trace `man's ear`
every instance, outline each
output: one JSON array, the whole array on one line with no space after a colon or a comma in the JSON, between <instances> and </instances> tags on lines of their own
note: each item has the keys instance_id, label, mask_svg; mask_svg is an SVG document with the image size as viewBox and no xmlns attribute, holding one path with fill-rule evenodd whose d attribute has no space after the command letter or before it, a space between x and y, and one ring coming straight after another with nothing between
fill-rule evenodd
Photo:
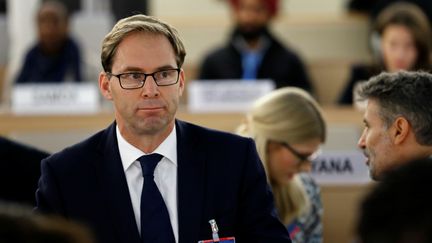
<instances>
[{"instance_id":1,"label":"man's ear","mask_svg":"<svg viewBox=\"0 0 432 243\"><path fill-rule=\"evenodd\" d=\"M391 135L395 144L402 144L407 138L411 131L411 127L407 119L403 117L397 117L393 123L391 129Z\"/></svg>"},{"instance_id":2,"label":"man's ear","mask_svg":"<svg viewBox=\"0 0 432 243\"><path fill-rule=\"evenodd\" d=\"M113 100L111 92L110 81L108 75L107 76L106 72L101 72L99 75L99 81L98 79L99 84L99 88L101 93L107 100Z\"/></svg>"},{"instance_id":3,"label":"man's ear","mask_svg":"<svg viewBox=\"0 0 432 243\"><path fill-rule=\"evenodd\" d=\"M179 96L182 96L183 93L185 88L185 73L183 69L181 69L179 76Z\"/></svg>"}]
</instances>

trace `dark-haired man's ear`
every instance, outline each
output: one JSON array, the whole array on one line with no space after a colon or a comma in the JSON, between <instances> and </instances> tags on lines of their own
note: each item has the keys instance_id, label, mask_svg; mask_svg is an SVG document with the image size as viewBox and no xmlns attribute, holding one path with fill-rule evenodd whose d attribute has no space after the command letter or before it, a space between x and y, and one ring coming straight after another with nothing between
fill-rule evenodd
<instances>
[{"instance_id":1,"label":"dark-haired man's ear","mask_svg":"<svg viewBox=\"0 0 432 243\"><path fill-rule=\"evenodd\" d=\"M391 134L393 142L396 145L402 144L408 137L409 133L410 135L411 126L406 118L402 117L397 117L393 123L392 127L391 128Z\"/></svg>"}]
</instances>

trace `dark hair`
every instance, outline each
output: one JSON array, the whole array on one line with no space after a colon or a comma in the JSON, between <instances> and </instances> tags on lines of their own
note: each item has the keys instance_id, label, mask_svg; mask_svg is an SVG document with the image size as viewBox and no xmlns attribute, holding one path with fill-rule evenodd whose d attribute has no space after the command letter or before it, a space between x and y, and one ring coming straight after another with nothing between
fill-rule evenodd
<instances>
[{"instance_id":1,"label":"dark hair","mask_svg":"<svg viewBox=\"0 0 432 243\"><path fill-rule=\"evenodd\" d=\"M3 243L94 243L93 237L89 230L78 224L59 217L38 214L32 211L32 209L20 205L0 202L0 242Z\"/></svg>"},{"instance_id":2,"label":"dark hair","mask_svg":"<svg viewBox=\"0 0 432 243\"><path fill-rule=\"evenodd\" d=\"M432 198L428 195L432 181L432 159L428 158L410 162L406 165L389 172L364 199L361 205L359 219L357 223L356 233L361 243L432 243Z\"/></svg>"},{"instance_id":3,"label":"dark hair","mask_svg":"<svg viewBox=\"0 0 432 243\"><path fill-rule=\"evenodd\" d=\"M373 29L372 33L378 33L380 37L389 25L400 25L405 27L410 31L415 43L418 55L416 62L414 66L414 70L430 70L430 58L432 39L431 29L428 18L420 8L413 4L405 2L397 2L392 4L383 10L378 16L374 22L372 28Z\"/></svg>"},{"instance_id":4,"label":"dark hair","mask_svg":"<svg viewBox=\"0 0 432 243\"><path fill-rule=\"evenodd\" d=\"M359 95L361 99L371 99L376 100L379 106L379 112L385 126L390 127L396 118L401 116L408 120L414 131L415 136L418 143L424 145L432 145L432 75L428 73L420 71L415 72L403 71L392 73L388 73L384 72L378 75L373 77L366 82L362 84L359 91Z\"/></svg>"}]
</instances>

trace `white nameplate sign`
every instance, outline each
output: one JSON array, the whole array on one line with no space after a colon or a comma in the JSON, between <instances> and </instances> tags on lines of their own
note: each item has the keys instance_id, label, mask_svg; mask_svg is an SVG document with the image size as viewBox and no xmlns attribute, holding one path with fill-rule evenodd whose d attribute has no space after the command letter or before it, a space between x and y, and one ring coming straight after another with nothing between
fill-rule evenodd
<instances>
[{"instance_id":1,"label":"white nameplate sign","mask_svg":"<svg viewBox=\"0 0 432 243\"><path fill-rule=\"evenodd\" d=\"M365 163L366 159L364 155L359 150L353 150L351 151L325 151L317 158L312 163L312 176L319 184L340 185L345 185L364 184L370 182L371 180L369 176L368 168Z\"/></svg>"},{"instance_id":2,"label":"white nameplate sign","mask_svg":"<svg viewBox=\"0 0 432 243\"><path fill-rule=\"evenodd\" d=\"M13 113L23 115L46 114L77 114L94 113L100 110L100 101L98 88L95 84L89 83L64 83L62 84L18 84L13 86L11 101L11 109Z\"/></svg>"},{"instance_id":3,"label":"white nameplate sign","mask_svg":"<svg viewBox=\"0 0 432 243\"><path fill-rule=\"evenodd\" d=\"M193 113L229 112L244 112L248 110L256 99L272 91L275 87L274 82L270 80L255 80L251 81L239 80L216 80L208 81L210 80L202 81L198 80L190 83L188 87L188 110Z\"/></svg>"}]
</instances>

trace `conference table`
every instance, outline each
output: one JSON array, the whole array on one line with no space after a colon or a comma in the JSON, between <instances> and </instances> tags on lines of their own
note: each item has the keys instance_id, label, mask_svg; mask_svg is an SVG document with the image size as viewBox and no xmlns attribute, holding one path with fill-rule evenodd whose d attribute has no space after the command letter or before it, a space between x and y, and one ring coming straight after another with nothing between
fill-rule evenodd
<instances>
[{"instance_id":1,"label":"conference table","mask_svg":"<svg viewBox=\"0 0 432 243\"><path fill-rule=\"evenodd\" d=\"M102 109L100 112L88 114L78 114L22 115L13 114L10 110L4 108L0 110L0 134L5 135L17 132L21 133L23 132L48 131L61 131L79 129L93 130L95 131L103 128L113 121L114 117L113 111L109 109ZM243 113L189 113L185 107L180 107L177 118L197 124L220 130L229 131L234 131L237 126L241 123L245 116ZM324 107L323 112L325 119L329 125L348 124L362 127L362 113L350 107Z\"/></svg>"}]
</instances>

